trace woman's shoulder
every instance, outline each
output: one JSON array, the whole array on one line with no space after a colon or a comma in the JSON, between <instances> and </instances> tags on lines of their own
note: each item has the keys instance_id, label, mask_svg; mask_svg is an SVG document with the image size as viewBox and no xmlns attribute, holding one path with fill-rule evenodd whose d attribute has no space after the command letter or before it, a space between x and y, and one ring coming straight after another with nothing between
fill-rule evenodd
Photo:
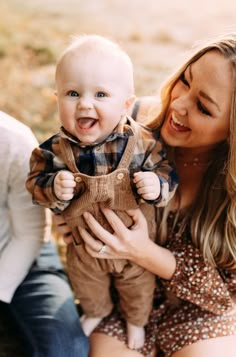
<instances>
[{"instance_id":1,"label":"woman's shoulder","mask_svg":"<svg viewBox=\"0 0 236 357\"><path fill-rule=\"evenodd\" d=\"M137 122L144 123L148 121L154 117L156 115L160 108L160 98L157 96L152 95L154 96L145 96L137 97L137 98L129 113L133 119L137 121Z\"/></svg>"}]
</instances>

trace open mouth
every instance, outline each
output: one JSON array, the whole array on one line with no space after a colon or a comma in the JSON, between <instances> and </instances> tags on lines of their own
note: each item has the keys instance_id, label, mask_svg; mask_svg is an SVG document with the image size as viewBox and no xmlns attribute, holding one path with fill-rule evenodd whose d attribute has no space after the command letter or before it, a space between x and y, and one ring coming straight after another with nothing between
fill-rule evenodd
<instances>
[{"instance_id":1,"label":"open mouth","mask_svg":"<svg viewBox=\"0 0 236 357\"><path fill-rule=\"evenodd\" d=\"M96 119L88 117L82 117L84 118L80 118L76 121L78 122L78 126L82 129L89 129L94 126L97 121Z\"/></svg>"},{"instance_id":2,"label":"open mouth","mask_svg":"<svg viewBox=\"0 0 236 357\"><path fill-rule=\"evenodd\" d=\"M174 113L173 113L170 119L170 123L172 128L176 131L182 132L191 131L191 129L186 126L176 117Z\"/></svg>"}]
</instances>

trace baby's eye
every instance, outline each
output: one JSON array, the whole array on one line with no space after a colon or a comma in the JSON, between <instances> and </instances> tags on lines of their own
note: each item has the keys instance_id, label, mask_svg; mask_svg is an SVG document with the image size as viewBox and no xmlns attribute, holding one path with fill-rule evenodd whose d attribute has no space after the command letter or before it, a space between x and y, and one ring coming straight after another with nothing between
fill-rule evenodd
<instances>
[{"instance_id":1,"label":"baby's eye","mask_svg":"<svg viewBox=\"0 0 236 357\"><path fill-rule=\"evenodd\" d=\"M105 97L106 95L106 93L101 91L96 93L96 97L101 98Z\"/></svg>"},{"instance_id":2,"label":"baby's eye","mask_svg":"<svg viewBox=\"0 0 236 357\"><path fill-rule=\"evenodd\" d=\"M180 77L179 80L180 78L180 82L181 80L183 84L189 87L189 84L187 80L186 81L185 73L183 72Z\"/></svg>"},{"instance_id":3,"label":"baby's eye","mask_svg":"<svg viewBox=\"0 0 236 357\"><path fill-rule=\"evenodd\" d=\"M200 112L206 115L211 116L211 113L204 107L200 101L198 101L197 104L197 106Z\"/></svg>"},{"instance_id":4,"label":"baby's eye","mask_svg":"<svg viewBox=\"0 0 236 357\"><path fill-rule=\"evenodd\" d=\"M68 91L67 95L73 97L78 97L79 96L78 92L71 90L72 91Z\"/></svg>"}]
</instances>

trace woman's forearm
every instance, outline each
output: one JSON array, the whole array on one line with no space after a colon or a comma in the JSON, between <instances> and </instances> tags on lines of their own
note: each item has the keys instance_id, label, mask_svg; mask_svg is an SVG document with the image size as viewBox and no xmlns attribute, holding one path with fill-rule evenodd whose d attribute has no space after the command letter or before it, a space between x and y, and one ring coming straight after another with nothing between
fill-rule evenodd
<instances>
[{"instance_id":1,"label":"woman's forearm","mask_svg":"<svg viewBox=\"0 0 236 357\"><path fill-rule=\"evenodd\" d=\"M174 273L176 268L176 260L173 254L167 249L160 246L156 244L152 241L149 241L145 246L141 253L137 255L134 258L135 263L150 271L163 279L170 280Z\"/></svg>"},{"instance_id":2,"label":"woman's forearm","mask_svg":"<svg viewBox=\"0 0 236 357\"><path fill-rule=\"evenodd\" d=\"M96 241L87 230L81 228L80 231L81 236L87 246L86 248L91 256L104 259L125 259L130 260L148 270L161 278L168 280L173 276L176 268L176 261L174 255L168 250L158 245L149 238L147 223L145 218L140 210L131 210L128 212L135 224L129 229L128 229L114 211L103 207L102 211L110 225L114 230L113 234L105 230L89 212L84 213L84 218L90 229L97 238ZM106 253L102 255L99 252L101 242L98 244L99 240L103 242L106 246Z\"/></svg>"}]
</instances>

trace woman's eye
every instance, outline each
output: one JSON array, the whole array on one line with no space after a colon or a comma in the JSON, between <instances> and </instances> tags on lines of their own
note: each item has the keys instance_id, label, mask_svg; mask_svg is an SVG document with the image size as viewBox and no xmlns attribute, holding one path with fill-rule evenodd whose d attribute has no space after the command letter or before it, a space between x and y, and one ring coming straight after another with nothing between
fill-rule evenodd
<instances>
[{"instance_id":1,"label":"woman's eye","mask_svg":"<svg viewBox=\"0 0 236 357\"><path fill-rule=\"evenodd\" d=\"M206 115L211 116L211 113L202 105L200 101L197 102L197 106L199 110L199 111Z\"/></svg>"},{"instance_id":2,"label":"woman's eye","mask_svg":"<svg viewBox=\"0 0 236 357\"><path fill-rule=\"evenodd\" d=\"M97 92L96 95L96 97L101 98L105 97L107 95L103 92Z\"/></svg>"},{"instance_id":3,"label":"woman's eye","mask_svg":"<svg viewBox=\"0 0 236 357\"><path fill-rule=\"evenodd\" d=\"M69 91L68 94L69 96L74 97L78 97L79 96L78 92L74 91Z\"/></svg>"},{"instance_id":4,"label":"woman's eye","mask_svg":"<svg viewBox=\"0 0 236 357\"><path fill-rule=\"evenodd\" d=\"M184 85L188 86L189 88L189 84L185 77L185 73L183 72L180 77L180 79Z\"/></svg>"}]
</instances>

